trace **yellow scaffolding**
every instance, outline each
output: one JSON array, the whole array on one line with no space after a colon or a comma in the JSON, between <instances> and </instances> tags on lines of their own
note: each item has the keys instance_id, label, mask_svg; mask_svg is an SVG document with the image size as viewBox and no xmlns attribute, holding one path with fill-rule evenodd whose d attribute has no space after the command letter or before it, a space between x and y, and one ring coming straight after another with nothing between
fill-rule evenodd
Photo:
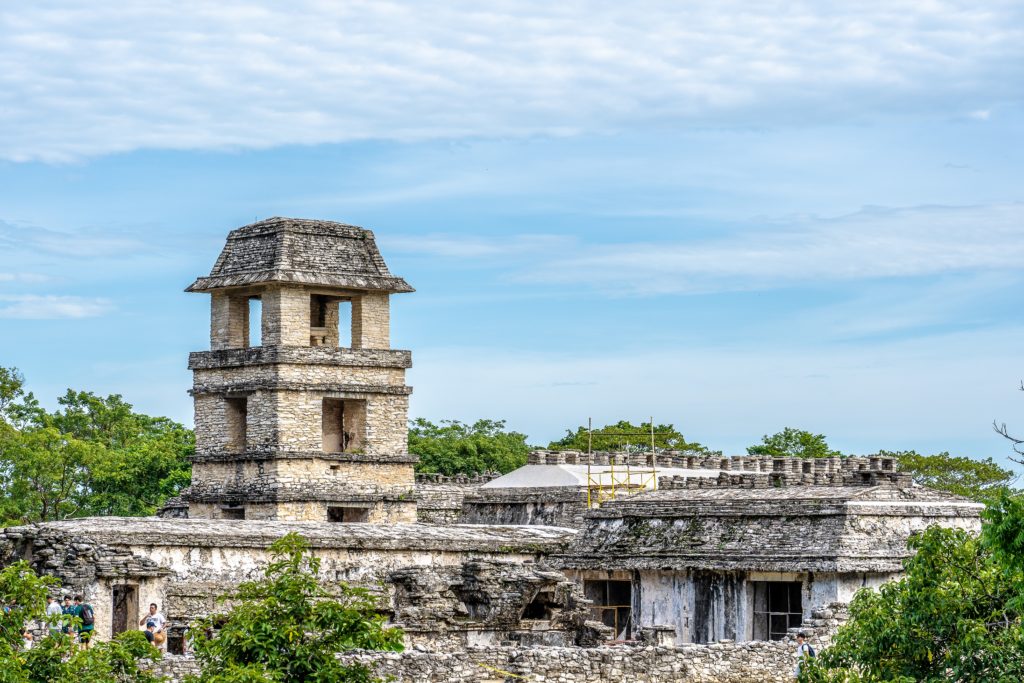
<instances>
[{"instance_id":1,"label":"yellow scaffolding","mask_svg":"<svg viewBox=\"0 0 1024 683\"><path fill-rule=\"evenodd\" d=\"M593 465L593 445L592 418L588 418L587 496L587 508L599 507L604 502L646 491L644 490L657 490L657 473L654 466L655 448L655 437L653 417L650 419L650 441L651 445L650 466L637 468L630 466L628 453L625 464L615 462L614 455L610 458L608 467ZM644 433L622 433L616 435L627 436L648 436ZM600 466L602 470L594 470Z\"/></svg>"}]
</instances>

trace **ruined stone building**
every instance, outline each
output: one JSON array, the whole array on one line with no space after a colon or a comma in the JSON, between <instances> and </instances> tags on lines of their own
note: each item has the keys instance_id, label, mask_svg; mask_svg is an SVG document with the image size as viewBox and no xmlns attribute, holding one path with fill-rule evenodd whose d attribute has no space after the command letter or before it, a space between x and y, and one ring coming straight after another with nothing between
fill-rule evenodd
<instances>
[{"instance_id":1,"label":"ruined stone building","mask_svg":"<svg viewBox=\"0 0 1024 683\"><path fill-rule=\"evenodd\" d=\"M369 230L331 222L273 218L232 231L209 276L198 278L187 290L211 295L210 350L191 353L196 440L192 485L157 517L80 519L4 529L0 535L0 563L24 558L94 604L99 638L135 627L145 606L156 601L170 620L169 650L185 654L189 623L215 609L215 599L268 564L268 545L290 530L303 534L320 559L324 585L346 582L369 587L414 649L400 655L353 655L404 681L498 681L495 669L531 680L750 681L787 680L792 662L787 638L797 629L811 630L824 644L854 591L898 577L909 534L933 524L977 530L980 505L915 485L886 458L785 459L667 452L619 454L539 451L512 473L451 477L413 474L416 460L407 450L410 351L390 349L389 297L414 290L390 272ZM594 478L626 469L639 476L609 501L594 493ZM188 658L167 658L174 676L193 666ZM603 645L619 641L653 646Z\"/></svg>"}]
</instances>

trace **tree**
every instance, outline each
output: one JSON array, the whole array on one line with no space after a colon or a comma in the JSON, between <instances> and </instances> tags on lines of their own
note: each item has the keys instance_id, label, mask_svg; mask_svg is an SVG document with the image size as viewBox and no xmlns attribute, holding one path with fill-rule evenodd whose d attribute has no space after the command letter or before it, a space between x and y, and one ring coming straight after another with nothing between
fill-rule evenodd
<instances>
[{"instance_id":1,"label":"tree","mask_svg":"<svg viewBox=\"0 0 1024 683\"><path fill-rule=\"evenodd\" d=\"M335 655L345 650L360 649L401 651L403 634L399 629L386 627L384 617L377 614L374 600L367 591L337 583L337 593L327 591L318 581L320 560L310 554L307 540L292 532L271 545L273 558L262 579L241 584L236 592L221 599L230 600L232 607L227 613L210 616L189 630L201 669L201 675L188 679L193 683L261 683L303 681L308 683L363 682L376 680L364 666L340 664Z\"/></svg>"},{"instance_id":2,"label":"tree","mask_svg":"<svg viewBox=\"0 0 1024 683\"><path fill-rule=\"evenodd\" d=\"M460 473L470 474L492 471L506 473L526 464L529 451L525 434L505 430L505 421L482 419L468 425L456 420L444 420L438 425L422 418L411 421L408 437L409 451L421 457L416 471L452 475Z\"/></svg>"},{"instance_id":3,"label":"tree","mask_svg":"<svg viewBox=\"0 0 1024 683\"><path fill-rule=\"evenodd\" d=\"M964 457L950 456L948 452L931 455L921 455L914 451L881 451L879 455L893 457L897 460L899 470L911 474L915 482L921 485L982 501L989 499L1010 488L1017 478L1016 474L994 463L991 458L980 460Z\"/></svg>"},{"instance_id":4,"label":"tree","mask_svg":"<svg viewBox=\"0 0 1024 683\"><path fill-rule=\"evenodd\" d=\"M175 495L190 482L189 457L194 450L194 432L168 419L137 413L119 394L103 398L87 392L69 390L58 401L60 408L52 414L41 408L34 396L24 390L24 378L15 368L0 368L0 522L34 522L91 514L112 515L152 515L167 497Z\"/></svg>"},{"instance_id":5,"label":"tree","mask_svg":"<svg viewBox=\"0 0 1024 683\"><path fill-rule=\"evenodd\" d=\"M784 430L773 435L765 435L760 443L747 448L748 454L781 457L788 456L806 458L817 458L837 456L842 455L827 444L825 435L816 434L803 430L786 427Z\"/></svg>"},{"instance_id":6,"label":"tree","mask_svg":"<svg viewBox=\"0 0 1024 683\"><path fill-rule=\"evenodd\" d=\"M77 680L118 683L159 683L160 679L139 666L143 661L160 659L160 654L138 630L119 634L113 641L96 644L88 650L80 650L67 635L60 633L49 635L36 643L31 651L22 650L22 632L32 623L46 624L46 595L58 583L54 577L38 577L26 561L18 561L0 571L0 601L11 608L0 611L0 683L46 683Z\"/></svg>"},{"instance_id":7,"label":"tree","mask_svg":"<svg viewBox=\"0 0 1024 683\"><path fill-rule=\"evenodd\" d=\"M932 527L910 538L909 547L916 553L905 561L905 577L876 589L861 589L850 605L850 619L837 633L831 646L801 674L801 681L817 683L876 683L895 681L910 683L915 681L1014 682L1024 679L1024 534L1024 502L1004 492L985 512L986 523L980 538L960 529Z\"/></svg>"},{"instance_id":8,"label":"tree","mask_svg":"<svg viewBox=\"0 0 1024 683\"><path fill-rule=\"evenodd\" d=\"M575 430L567 429L566 436L559 440L551 442L548 447L555 450L608 451L650 452L652 422L644 422L634 424L627 420L621 420L613 424L590 430L585 426L579 426ZM654 444L657 449L706 452L707 448L696 442L687 442L684 436L671 424L659 424L654 426Z\"/></svg>"}]
</instances>

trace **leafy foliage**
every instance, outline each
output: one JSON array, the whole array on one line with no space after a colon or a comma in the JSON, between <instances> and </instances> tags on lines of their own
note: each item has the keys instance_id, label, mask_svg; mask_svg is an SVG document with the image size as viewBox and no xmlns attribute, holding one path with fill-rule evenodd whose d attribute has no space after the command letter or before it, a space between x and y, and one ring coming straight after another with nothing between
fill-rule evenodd
<instances>
[{"instance_id":1,"label":"leafy foliage","mask_svg":"<svg viewBox=\"0 0 1024 683\"><path fill-rule=\"evenodd\" d=\"M859 591L851 604L851 619L839 631L832 646L801 673L801 681L816 683L865 683L930 681L1005 682L1024 680L1024 559L1024 503L1004 493L986 512L987 523L979 539L963 530L932 527L913 537L908 546L917 553L905 562L906 577L878 588Z\"/></svg>"},{"instance_id":2,"label":"leafy foliage","mask_svg":"<svg viewBox=\"0 0 1024 683\"><path fill-rule=\"evenodd\" d=\"M594 451L605 451L650 452L652 422L642 422L636 425L625 419L619 422L588 431L587 427L581 425L574 430L567 430L565 438L549 443L549 448L559 450L575 450L588 451L588 446ZM671 424L654 425L654 444L657 449L667 449L702 452L707 450L704 446L696 442L688 442L682 434Z\"/></svg>"},{"instance_id":3,"label":"leafy foliage","mask_svg":"<svg viewBox=\"0 0 1024 683\"><path fill-rule=\"evenodd\" d=\"M376 613L375 601L367 591L338 583L338 594L325 590L318 581L319 559L310 554L307 540L292 532L271 545L273 559L262 580L243 583L234 594L223 597L233 605L227 613L209 617L190 630L196 656L202 667L201 676L192 679L193 683L257 683L304 681L310 683L376 681L364 667L341 665L334 654L351 649L402 650L401 630L386 627L384 618Z\"/></svg>"},{"instance_id":4,"label":"leafy foliage","mask_svg":"<svg viewBox=\"0 0 1024 683\"><path fill-rule=\"evenodd\" d=\"M506 473L526 464L529 447L526 443L526 435L505 429L505 421L482 419L468 425L456 420L442 420L439 425L419 417L411 422L408 436L409 452L421 457L416 471L451 475L462 473L470 474L492 471Z\"/></svg>"},{"instance_id":5,"label":"leafy foliage","mask_svg":"<svg viewBox=\"0 0 1024 683\"><path fill-rule=\"evenodd\" d=\"M948 452L931 455L921 455L914 451L881 451L880 455L896 458L900 470L911 474L915 482L921 485L982 501L998 496L1002 491L1009 490L1017 477L1013 472L999 466L989 458L978 460L966 457L950 456Z\"/></svg>"},{"instance_id":6,"label":"leafy foliage","mask_svg":"<svg viewBox=\"0 0 1024 683\"><path fill-rule=\"evenodd\" d=\"M84 515L151 515L167 497L175 494L187 485L191 474L188 458L195 448L192 431L168 419L136 413L118 394L103 398L88 392L69 391L58 400L60 408L52 413L42 409L32 393L24 391L24 378L14 369L0 368L0 521L15 523L61 519Z\"/></svg>"},{"instance_id":7,"label":"leafy foliage","mask_svg":"<svg viewBox=\"0 0 1024 683\"><path fill-rule=\"evenodd\" d=\"M50 683L54 681L88 680L116 683L159 683L160 679L139 667L141 660L157 660L161 655L138 630L120 634L110 642L98 643L87 650L80 650L70 637L62 633L48 635L28 651L22 649L22 633L30 622L45 623L46 594L58 582L54 577L38 577L26 562L20 561L0 570L0 601L11 609L0 612L0 683Z\"/></svg>"},{"instance_id":8,"label":"leafy foliage","mask_svg":"<svg viewBox=\"0 0 1024 683\"><path fill-rule=\"evenodd\" d=\"M825 435L816 434L803 430L786 427L783 431L770 435L764 435L762 443L748 447L747 452L751 455L761 455L778 457L789 456L805 458L819 458L837 456L842 454L828 446Z\"/></svg>"}]
</instances>

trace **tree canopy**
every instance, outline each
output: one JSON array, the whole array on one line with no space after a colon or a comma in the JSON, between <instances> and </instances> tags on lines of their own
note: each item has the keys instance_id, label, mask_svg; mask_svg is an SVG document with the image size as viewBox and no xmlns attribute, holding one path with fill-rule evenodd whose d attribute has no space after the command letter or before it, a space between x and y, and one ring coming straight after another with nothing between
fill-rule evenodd
<instances>
[{"instance_id":1,"label":"tree canopy","mask_svg":"<svg viewBox=\"0 0 1024 683\"><path fill-rule=\"evenodd\" d=\"M549 444L548 448L558 450L575 450L588 451L588 446L594 451L605 451L649 452L651 448L651 431L652 425L651 421L634 424L627 420L621 420L617 422L589 430L586 426L566 430L566 436ZM654 428L654 445L656 449L663 449L697 451L707 451L704 446L696 442L688 442L683 435L671 424L656 424Z\"/></svg>"},{"instance_id":2,"label":"tree canopy","mask_svg":"<svg viewBox=\"0 0 1024 683\"><path fill-rule=\"evenodd\" d=\"M837 456L841 454L829 446L824 435L787 427L782 431L772 435L764 435L761 443L748 447L747 452L751 455L762 455L778 457L789 456L805 458L819 458Z\"/></svg>"},{"instance_id":3,"label":"tree canopy","mask_svg":"<svg viewBox=\"0 0 1024 683\"><path fill-rule=\"evenodd\" d=\"M832 645L801 673L801 681L815 683L866 683L930 681L1007 682L1024 681L1024 502L1004 492L985 512L986 523L980 538L960 529L932 527L911 538L909 546L916 553L905 562L906 576L879 588L859 590L850 606L850 620L837 632Z\"/></svg>"},{"instance_id":4,"label":"tree canopy","mask_svg":"<svg viewBox=\"0 0 1024 683\"><path fill-rule=\"evenodd\" d=\"M24 377L14 368L0 368L0 522L17 523L62 519L88 515L120 515L133 516L153 514L167 497L177 494L190 480L189 456L194 450L194 432L169 419L137 413L120 395L101 397L89 392L68 390L58 401L59 408L51 413L42 408L33 394L25 390Z\"/></svg>"},{"instance_id":5,"label":"tree canopy","mask_svg":"<svg viewBox=\"0 0 1024 683\"><path fill-rule=\"evenodd\" d=\"M931 455L922 455L914 451L881 451L880 455L896 458L900 470L911 474L915 482L921 485L982 501L998 496L1001 492L1010 490L1017 477L1015 473L994 463L991 458L977 459L959 456L952 456L947 452Z\"/></svg>"},{"instance_id":6,"label":"tree canopy","mask_svg":"<svg viewBox=\"0 0 1024 683\"><path fill-rule=\"evenodd\" d=\"M273 560L265 570L263 579L242 583L234 594L222 597L233 605L226 613L212 615L190 629L195 655L201 666L201 675L187 679L192 683L287 683L293 681L312 683L368 682L376 680L364 666L340 664L335 654L353 649L402 651L402 631L385 626L385 618L377 613L375 601L369 592L339 583L329 592L318 580L320 561L309 552L308 542L300 535L291 532L271 545Z\"/></svg>"},{"instance_id":7,"label":"tree canopy","mask_svg":"<svg viewBox=\"0 0 1024 683\"><path fill-rule=\"evenodd\" d=\"M409 451L421 457L416 471L452 475L460 473L470 474L492 471L506 473L526 464L529 451L525 434L506 430L504 420L479 419L470 426L457 420L442 420L438 425L421 417L411 421L408 437Z\"/></svg>"}]
</instances>

